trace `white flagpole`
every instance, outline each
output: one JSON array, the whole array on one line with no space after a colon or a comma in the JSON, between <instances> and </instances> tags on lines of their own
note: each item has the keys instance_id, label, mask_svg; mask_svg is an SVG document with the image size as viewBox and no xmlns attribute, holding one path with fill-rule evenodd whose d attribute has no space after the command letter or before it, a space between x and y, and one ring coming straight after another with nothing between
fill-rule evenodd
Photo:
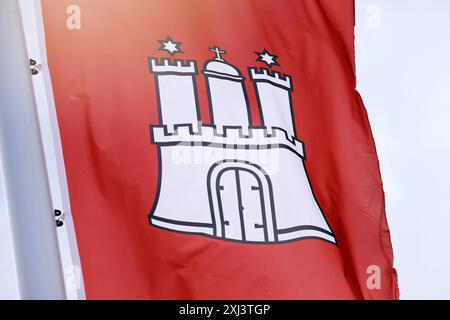
<instances>
[{"instance_id":1,"label":"white flagpole","mask_svg":"<svg viewBox=\"0 0 450 320\"><path fill-rule=\"evenodd\" d=\"M40 73L32 78L43 145L50 190L54 208L60 210L63 214L63 224L57 230L57 235L65 282L67 299L74 300L85 299L84 285L74 226L72 218L65 168L57 118L49 70L47 60L44 25L40 0L19 0L23 23L28 55L42 65Z\"/></svg>"},{"instance_id":2,"label":"white flagpole","mask_svg":"<svg viewBox=\"0 0 450 320\"><path fill-rule=\"evenodd\" d=\"M0 41L1 45L0 56L0 153L7 206L10 218L14 247L15 263L17 271L20 299L65 299L66 295L55 222L38 119L32 84L31 75L19 7L16 0L0 0Z\"/></svg>"}]
</instances>

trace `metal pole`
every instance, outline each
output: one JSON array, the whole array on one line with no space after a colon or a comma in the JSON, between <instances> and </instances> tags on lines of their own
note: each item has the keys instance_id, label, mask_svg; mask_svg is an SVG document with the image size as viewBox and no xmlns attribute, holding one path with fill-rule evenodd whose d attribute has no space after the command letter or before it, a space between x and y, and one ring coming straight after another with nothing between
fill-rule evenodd
<instances>
[{"instance_id":1,"label":"metal pole","mask_svg":"<svg viewBox=\"0 0 450 320\"><path fill-rule=\"evenodd\" d=\"M38 120L32 86L31 74L18 3L14 0L0 0L0 155L3 168L7 205L11 223L20 295L20 299L65 299L64 281L57 241L56 228L47 176Z\"/></svg>"}]
</instances>

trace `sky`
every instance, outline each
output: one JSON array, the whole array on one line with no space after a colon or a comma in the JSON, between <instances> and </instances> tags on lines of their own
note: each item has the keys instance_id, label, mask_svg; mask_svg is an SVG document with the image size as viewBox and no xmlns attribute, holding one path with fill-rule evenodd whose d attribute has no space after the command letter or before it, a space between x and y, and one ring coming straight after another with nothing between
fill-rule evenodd
<instances>
[{"instance_id":1,"label":"sky","mask_svg":"<svg viewBox=\"0 0 450 320\"><path fill-rule=\"evenodd\" d=\"M399 276L400 291L402 299L450 299L450 278L446 275L450 269L450 241L447 230L450 224L450 166L450 101L449 97L450 79L450 44L447 38L450 33L450 2L446 0L425 1L421 0L357 0L356 46L358 90L362 96L369 114L379 156L387 203L387 212L394 249L395 263Z\"/></svg>"}]
</instances>

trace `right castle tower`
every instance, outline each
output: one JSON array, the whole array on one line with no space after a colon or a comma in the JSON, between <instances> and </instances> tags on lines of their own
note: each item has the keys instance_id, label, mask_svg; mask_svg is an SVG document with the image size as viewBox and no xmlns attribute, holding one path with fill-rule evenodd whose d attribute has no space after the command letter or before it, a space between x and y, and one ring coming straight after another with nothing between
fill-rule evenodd
<instances>
[{"instance_id":1,"label":"right castle tower","mask_svg":"<svg viewBox=\"0 0 450 320\"><path fill-rule=\"evenodd\" d=\"M291 77L287 75L282 75L277 72L272 72L262 67L259 71L257 68L248 68L251 81L253 81L256 95L261 117L261 123L270 130L273 128L279 128L285 130L290 138L296 138L295 123L292 108L291 97L291 93L293 90Z\"/></svg>"}]
</instances>

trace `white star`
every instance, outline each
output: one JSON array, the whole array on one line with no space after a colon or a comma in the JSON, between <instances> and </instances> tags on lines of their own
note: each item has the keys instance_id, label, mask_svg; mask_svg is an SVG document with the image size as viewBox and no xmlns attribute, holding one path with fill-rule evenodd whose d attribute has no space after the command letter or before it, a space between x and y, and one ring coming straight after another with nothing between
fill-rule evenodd
<instances>
[{"instance_id":1,"label":"white star","mask_svg":"<svg viewBox=\"0 0 450 320\"><path fill-rule=\"evenodd\" d=\"M183 51L178 47L180 47L182 43L180 42L173 41L170 37L167 37L166 40L158 40L159 44L160 42L160 47L158 50L166 51L169 53L173 56L177 54L178 53L183 53Z\"/></svg>"},{"instance_id":2,"label":"white star","mask_svg":"<svg viewBox=\"0 0 450 320\"><path fill-rule=\"evenodd\" d=\"M169 40L168 42L163 42L164 50L167 50L172 54L179 51L176 44Z\"/></svg>"},{"instance_id":3,"label":"white star","mask_svg":"<svg viewBox=\"0 0 450 320\"><path fill-rule=\"evenodd\" d=\"M266 62L269 65L271 65L275 63L274 59L275 58L267 53L262 54L264 55L260 55L262 61Z\"/></svg>"},{"instance_id":4,"label":"white star","mask_svg":"<svg viewBox=\"0 0 450 320\"><path fill-rule=\"evenodd\" d=\"M279 66L278 62L275 60L279 57L278 56L268 53L270 52L266 49L265 49L261 52L255 52L258 56L257 60L255 61L261 61L267 64L270 68L274 65Z\"/></svg>"}]
</instances>

